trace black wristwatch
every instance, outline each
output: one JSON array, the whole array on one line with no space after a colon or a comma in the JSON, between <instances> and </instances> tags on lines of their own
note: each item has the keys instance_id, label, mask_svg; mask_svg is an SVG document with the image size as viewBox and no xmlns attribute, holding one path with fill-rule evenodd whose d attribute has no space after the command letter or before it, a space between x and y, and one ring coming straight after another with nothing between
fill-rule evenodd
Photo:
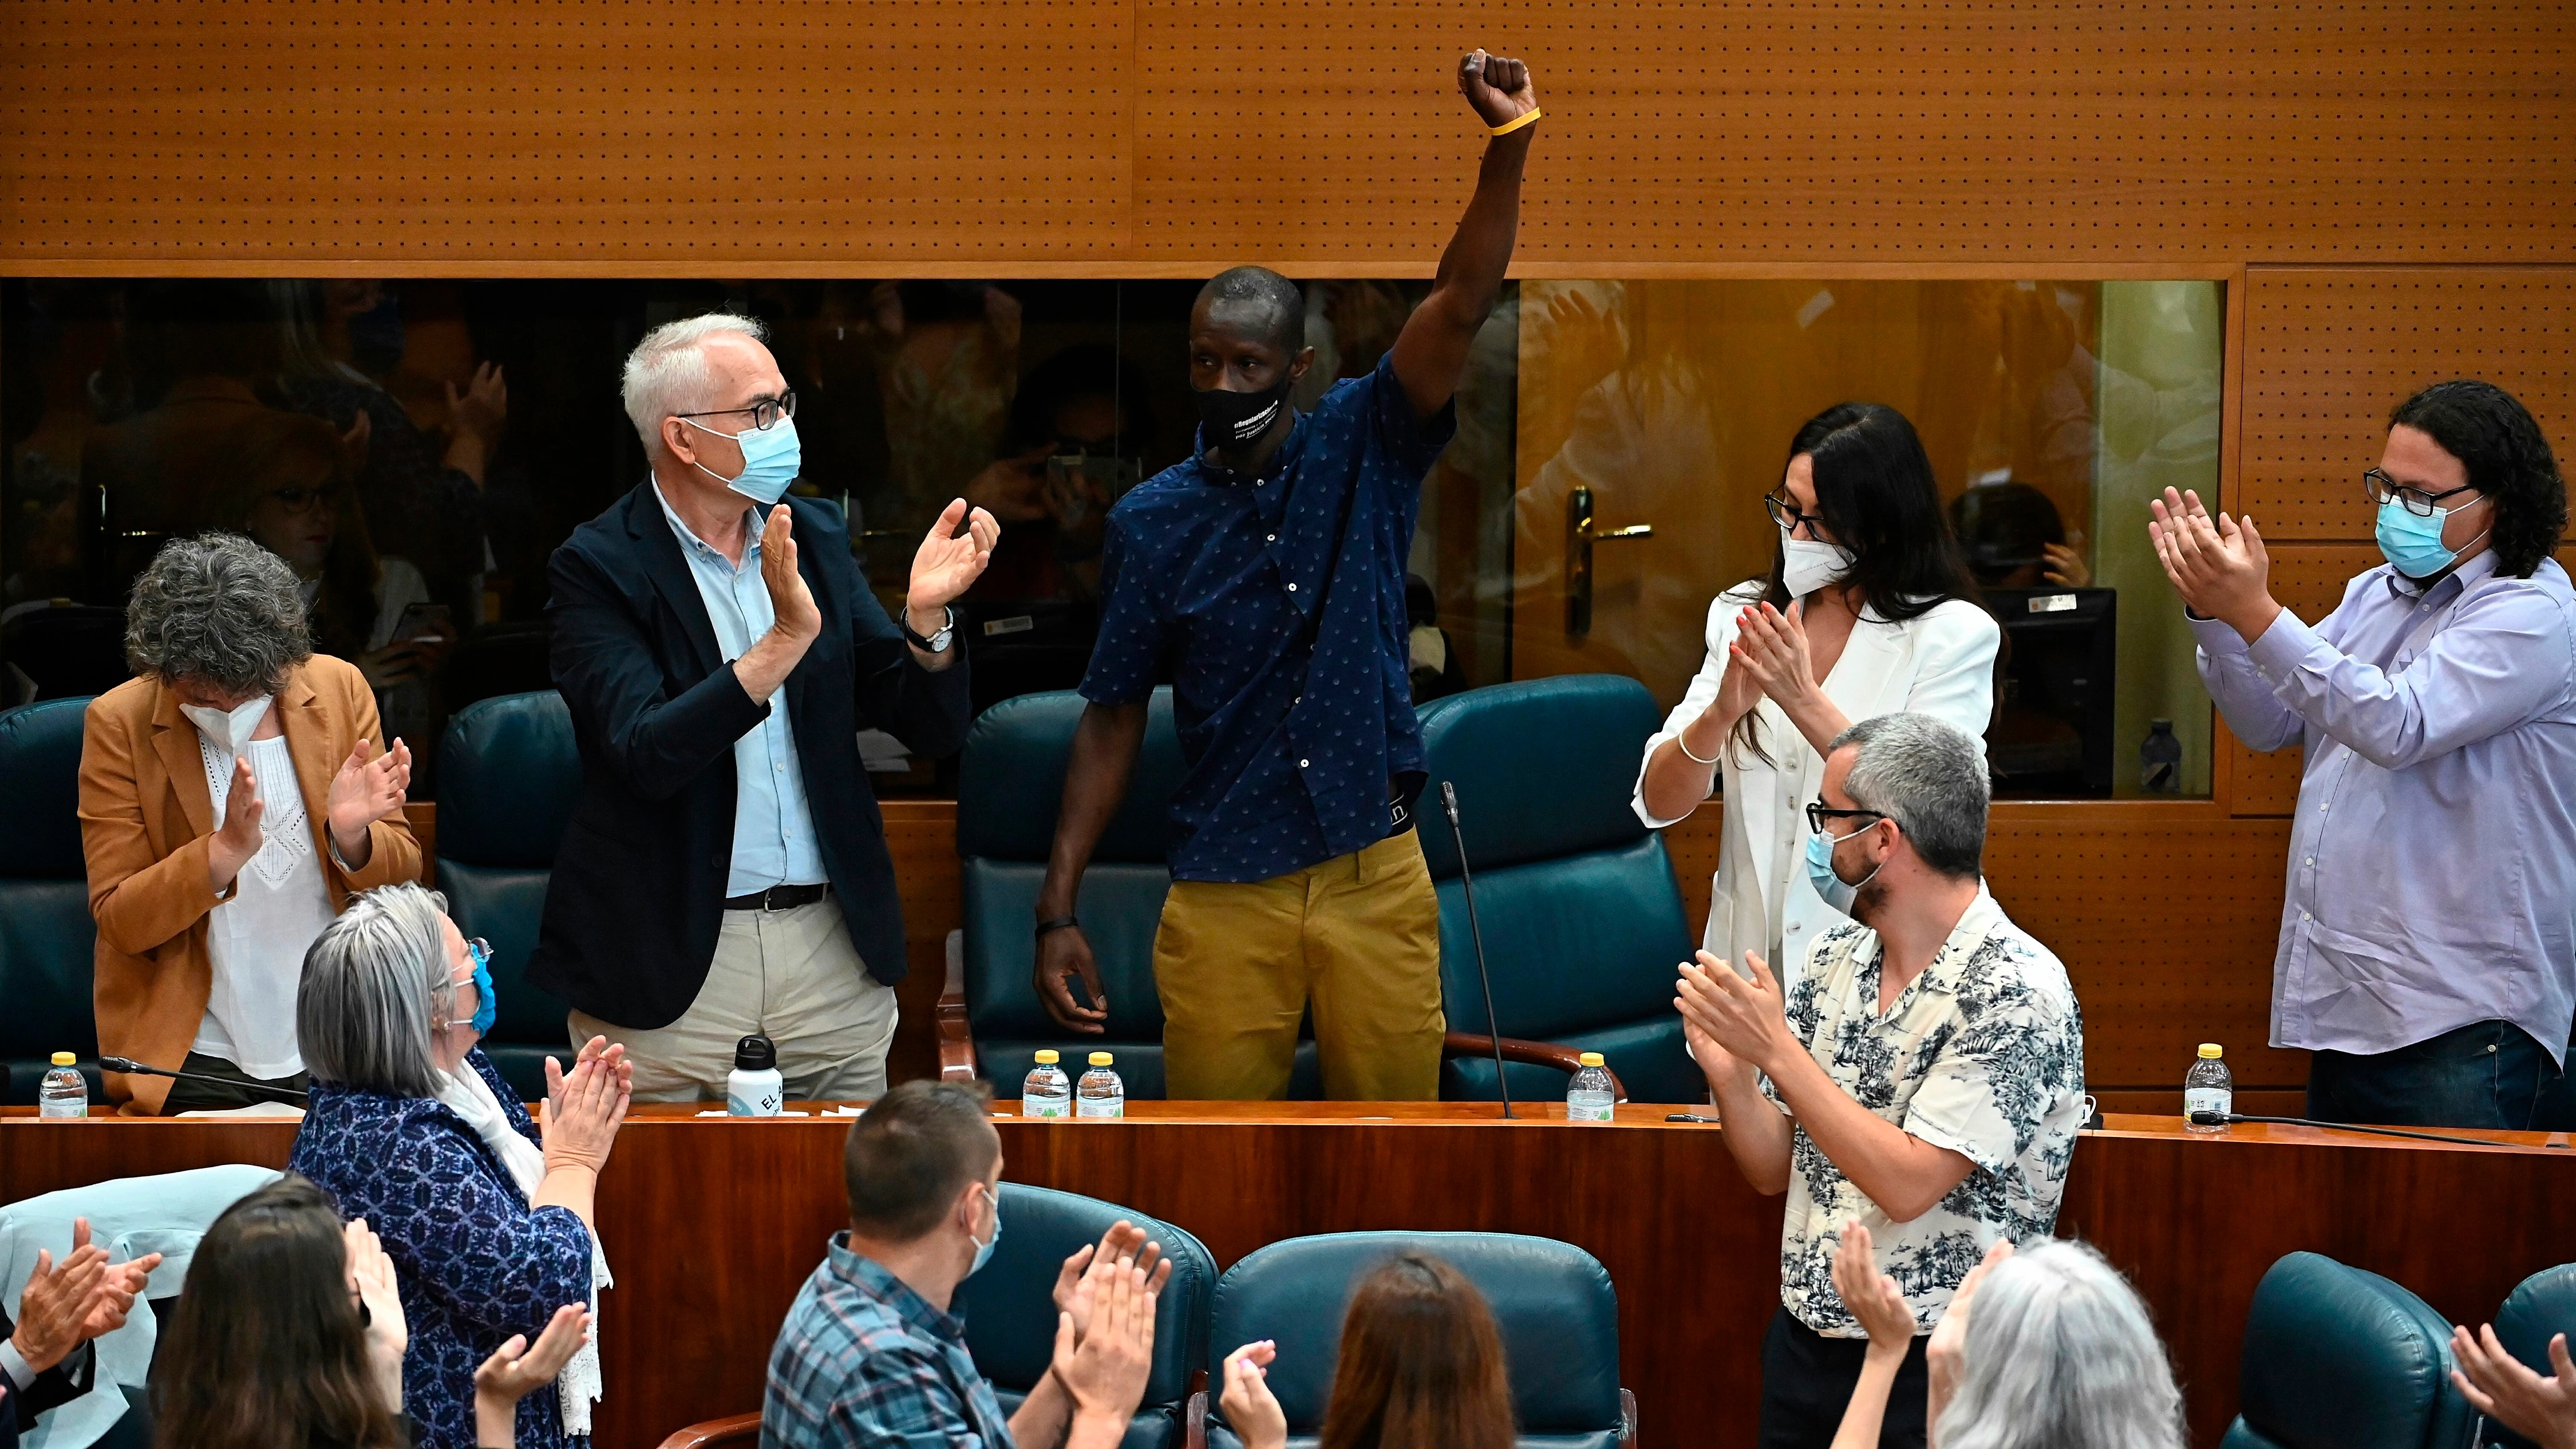
<instances>
[{"instance_id":1,"label":"black wristwatch","mask_svg":"<svg viewBox=\"0 0 2576 1449\"><path fill-rule=\"evenodd\" d=\"M943 653L952 645L955 629L953 609L943 606L943 625L935 634L926 637L914 631L910 625L908 608L897 615L897 623L907 641L914 647L931 654Z\"/></svg>"}]
</instances>

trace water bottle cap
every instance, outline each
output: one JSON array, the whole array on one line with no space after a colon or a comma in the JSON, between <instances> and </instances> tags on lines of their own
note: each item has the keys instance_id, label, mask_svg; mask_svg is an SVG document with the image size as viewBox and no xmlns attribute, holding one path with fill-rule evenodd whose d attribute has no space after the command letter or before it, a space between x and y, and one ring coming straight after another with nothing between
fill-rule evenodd
<instances>
[{"instance_id":1,"label":"water bottle cap","mask_svg":"<svg viewBox=\"0 0 2576 1449\"><path fill-rule=\"evenodd\" d=\"M763 1035L751 1034L739 1039L734 1056L734 1069L745 1071L767 1071L776 1069L776 1056L774 1044Z\"/></svg>"},{"instance_id":2,"label":"water bottle cap","mask_svg":"<svg viewBox=\"0 0 2576 1449\"><path fill-rule=\"evenodd\" d=\"M1055 1065L1060 1059L1059 1053L1052 1049L1041 1049L1034 1053L1034 1062L1039 1065Z\"/></svg>"},{"instance_id":3,"label":"water bottle cap","mask_svg":"<svg viewBox=\"0 0 2576 1449\"><path fill-rule=\"evenodd\" d=\"M1107 1051L1094 1051L1089 1054L1088 1059L1090 1065L1096 1067L1106 1067L1111 1065L1114 1059L1113 1054Z\"/></svg>"},{"instance_id":4,"label":"water bottle cap","mask_svg":"<svg viewBox=\"0 0 2576 1449\"><path fill-rule=\"evenodd\" d=\"M1581 1066L1588 1068L1600 1067L1604 1065L1604 1058L1602 1054L1597 1052L1584 1052L1579 1054L1579 1062Z\"/></svg>"},{"instance_id":5,"label":"water bottle cap","mask_svg":"<svg viewBox=\"0 0 2576 1449\"><path fill-rule=\"evenodd\" d=\"M53 1052L50 1058L51 1065L57 1067L70 1067L75 1065L77 1059L74 1053L68 1052Z\"/></svg>"},{"instance_id":6,"label":"water bottle cap","mask_svg":"<svg viewBox=\"0 0 2576 1449\"><path fill-rule=\"evenodd\" d=\"M2202 1059L2219 1059L2223 1057L2223 1049L2219 1044L2211 1043L2203 1043L2198 1048L2198 1056Z\"/></svg>"}]
</instances>

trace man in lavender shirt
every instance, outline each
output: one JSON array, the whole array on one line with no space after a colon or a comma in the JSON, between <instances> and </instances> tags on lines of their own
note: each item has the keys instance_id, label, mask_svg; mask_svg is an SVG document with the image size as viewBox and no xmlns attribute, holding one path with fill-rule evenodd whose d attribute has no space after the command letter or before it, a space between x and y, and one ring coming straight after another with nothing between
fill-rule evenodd
<instances>
[{"instance_id":1,"label":"man in lavender shirt","mask_svg":"<svg viewBox=\"0 0 2576 1449\"><path fill-rule=\"evenodd\" d=\"M2426 389L2395 409L2381 462L2362 477L2386 563L2352 579L2338 608L2312 628L2271 598L2268 554L2253 520L2210 516L2194 494L2156 502L2150 534L2199 638L2198 670L2232 731L2255 751L2305 746L2275 973L2271 1044L2312 1050L2307 1114L2325 1121L2518 1129L2554 1125L2567 1111L2564 1069L2576 999L2576 592L2552 555L2567 521L2566 493L2545 436L2520 402L2489 383L2453 380Z\"/></svg>"}]
</instances>

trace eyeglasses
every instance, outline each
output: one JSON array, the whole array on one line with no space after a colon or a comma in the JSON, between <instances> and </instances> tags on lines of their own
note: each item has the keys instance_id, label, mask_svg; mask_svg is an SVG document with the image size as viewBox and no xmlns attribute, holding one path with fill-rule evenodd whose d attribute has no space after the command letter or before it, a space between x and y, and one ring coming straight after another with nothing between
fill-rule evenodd
<instances>
[{"instance_id":1,"label":"eyeglasses","mask_svg":"<svg viewBox=\"0 0 2576 1449\"><path fill-rule=\"evenodd\" d=\"M2375 505L2382 505L2394 498L2408 512L2419 517L2432 517L2441 501L2465 492L2476 491L2476 485L2467 485L2437 493L2428 493L2416 488L2398 483L2376 467L2363 473L2362 480L2366 494Z\"/></svg>"},{"instance_id":2,"label":"eyeglasses","mask_svg":"<svg viewBox=\"0 0 2576 1449\"><path fill-rule=\"evenodd\" d=\"M1873 820L1889 818L1882 812L1859 809L1835 809L1823 806L1820 800L1806 804L1806 814L1811 832L1820 835L1828 834L1827 820L1866 817Z\"/></svg>"},{"instance_id":3,"label":"eyeglasses","mask_svg":"<svg viewBox=\"0 0 2576 1449\"><path fill-rule=\"evenodd\" d=\"M1809 540L1816 540L1818 527L1825 522L1820 514L1807 514L1800 511L1790 498L1774 492L1763 497L1766 510L1776 525L1794 536L1800 525L1806 527Z\"/></svg>"},{"instance_id":4,"label":"eyeglasses","mask_svg":"<svg viewBox=\"0 0 2576 1449\"><path fill-rule=\"evenodd\" d=\"M291 513L304 513L315 507L336 501L341 491L341 486L335 483L315 488L288 487L274 490L268 495Z\"/></svg>"},{"instance_id":5,"label":"eyeglasses","mask_svg":"<svg viewBox=\"0 0 2576 1449\"><path fill-rule=\"evenodd\" d=\"M774 399L762 397L748 407L672 415L686 419L749 413L753 420L752 426L754 431L768 431L782 418L792 418L796 410L796 395L790 388Z\"/></svg>"}]
</instances>

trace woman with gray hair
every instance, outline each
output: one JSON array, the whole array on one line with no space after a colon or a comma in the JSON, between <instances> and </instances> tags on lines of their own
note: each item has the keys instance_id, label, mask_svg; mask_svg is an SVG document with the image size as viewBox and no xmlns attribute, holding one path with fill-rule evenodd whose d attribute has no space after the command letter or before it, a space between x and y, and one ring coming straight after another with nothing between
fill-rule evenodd
<instances>
[{"instance_id":1,"label":"woman with gray hair","mask_svg":"<svg viewBox=\"0 0 2576 1449\"><path fill-rule=\"evenodd\" d=\"M534 1341L561 1306L587 1303L596 1322L596 1291L611 1281L595 1232L594 1191L629 1102L631 1072L620 1049L594 1037L567 1076L551 1057L542 1128L476 1046L495 1009L485 946L462 938L436 893L405 883L360 896L312 945L295 1011L315 1084L288 1165L334 1195L344 1215L369 1221L398 1272L409 1341L403 1364L403 1404L421 1428L415 1449L470 1449L479 1442L474 1413L476 1368L517 1334ZM515 1442L530 1449L554 1449L589 1433L591 1404L601 1392L595 1338L564 1369L553 1392L530 1395L519 1406Z\"/></svg>"},{"instance_id":2,"label":"woman with gray hair","mask_svg":"<svg viewBox=\"0 0 2576 1449\"><path fill-rule=\"evenodd\" d=\"M94 1008L101 1051L193 1075L193 1079L107 1074L107 1092L147 1114L240 1106L305 1084L292 1007L307 948L354 893L418 875L422 856L401 815L410 778L410 752L399 739L385 750L373 693L355 665L314 652L296 575L277 555L236 534L170 540L136 579L128 611L127 652L137 677L94 700L86 709L78 807L97 939Z\"/></svg>"},{"instance_id":3,"label":"woman with gray hair","mask_svg":"<svg viewBox=\"0 0 2576 1449\"><path fill-rule=\"evenodd\" d=\"M2182 1449L2186 1441L2181 1396L2145 1305L2123 1276L2087 1244L2053 1239L2016 1252L2008 1239L1994 1245L1963 1281L1928 1343L1930 1444L1940 1449ZM1876 1272L1868 1230L1856 1221L1847 1228L1833 1264L1834 1287L1870 1336L1864 1368L1831 1449L1868 1449L1881 1443L1880 1424L1896 1372L1916 1331L1915 1319L1894 1279Z\"/></svg>"}]
</instances>

